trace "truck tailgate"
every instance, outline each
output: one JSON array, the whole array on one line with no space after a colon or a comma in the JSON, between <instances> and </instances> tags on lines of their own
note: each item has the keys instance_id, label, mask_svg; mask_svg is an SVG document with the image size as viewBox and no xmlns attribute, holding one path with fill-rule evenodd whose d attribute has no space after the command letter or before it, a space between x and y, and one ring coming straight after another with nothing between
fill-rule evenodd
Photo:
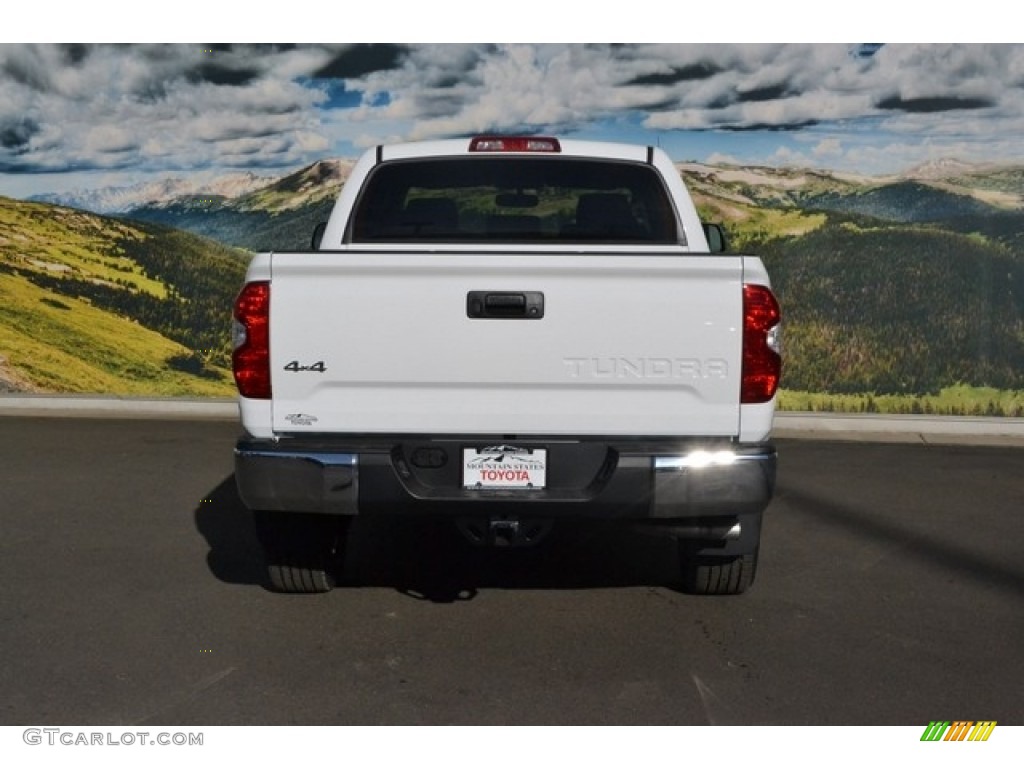
<instances>
[{"instance_id":1,"label":"truck tailgate","mask_svg":"<svg viewBox=\"0 0 1024 768\"><path fill-rule=\"evenodd\" d=\"M278 433L348 433L526 435L732 436L738 434L742 331L742 258L675 253L621 254L361 251L273 254L271 268L270 339L274 430ZM484 301L486 317L471 317Z\"/></svg>"}]
</instances>

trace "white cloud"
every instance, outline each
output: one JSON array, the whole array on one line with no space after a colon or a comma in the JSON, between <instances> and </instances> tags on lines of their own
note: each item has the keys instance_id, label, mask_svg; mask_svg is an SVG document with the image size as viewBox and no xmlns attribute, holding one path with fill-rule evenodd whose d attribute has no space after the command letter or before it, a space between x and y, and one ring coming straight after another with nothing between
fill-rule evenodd
<instances>
[{"instance_id":1,"label":"white cloud","mask_svg":"<svg viewBox=\"0 0 1024 768\"><path fill-rule=\"evenodd\" d=\"M723 138L724 154L790 164L802 162L847 168L862 162L868 171L935 155L1021 159L1024 150L1016 139L1024 128L1024 45L886 45L871 58L857 58L847 44L469 45L398 46L389 67L344 80L345 92L362 95L355 108L339 108L327 84L310 77L351 47L302 46L295 48L239 46L210 53L197 45L92 46L0 45L0 174L69 169L123 169L137 173L203 169L220 165L294 166L330 153L391 141L518 129L610 134L623 126L645 135L693 131ZM747 138L750 151L736 149Z\"/></svg>"},{"instance_id":2,"label":"white cloud","mask_svg":"<svg viewBox=\"0 0 1024 768\"><path fill-rule=\"evenodd\" d=\"M827 138L818 142L812 149L812 156L819 158L832 158L842 156L843 152L842 142L837 138Z\"/></svg>"},{"instance_id":3,"label":"white cloud","mask_svg":"<svg viewBox=\"0 0 1024 768\"><path fill-rule=\"evenodd\" d=\"M136 149L137 145L133 134L119 125L104 124L90 128L86 134L83 147L88 151L94 153L119 153Z\"/></svg>"},{"instance_id":4,"label":"white cloud","mask_svg":"<svg viewBox=\"0 0 1024 768\"><path fill-rule=\"evenodd\" d=\"M720 165L741 165L742 163L739 159L732 155L715 152L709 155L706 160L707 164Z\"/></svg>"},{"instance_id":5,"label":"white cloud","mask_svg":"<svg viewBox=\"0 0 1024 768\"><path fill-rule=\"evenodd\" d=\"M0 46L0 171L9 168L27 171L145 166L153 170L201 168L226 158L229 163L245 155L262 164L281 165L303 161L309 152L324 151L331 143L320 132L318 105L327 98L322 89L294 82L293 77L323 63L327 53L316 48L281 52L247 48L216 54L204 53L200 46L93 46L69 49L54 45L35 46Z\"/></svg>"}]
</instances>

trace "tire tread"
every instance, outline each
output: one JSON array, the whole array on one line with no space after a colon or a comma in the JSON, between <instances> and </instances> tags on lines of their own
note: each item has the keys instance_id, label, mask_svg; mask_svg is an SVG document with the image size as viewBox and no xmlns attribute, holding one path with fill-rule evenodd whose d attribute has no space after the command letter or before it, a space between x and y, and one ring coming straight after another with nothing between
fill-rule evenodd
<instances>
[{"instance_id":1,"label":"tire tread","mask_svg":"<svg viewBox=\"0 0 1024 768\"><path fill-rule=\"evenodd\" d=\"M683 591L690 594L705 595L735 595L742 594L753 584L757 569L758 551L730 557L705 557L692 556L684 551L680 552L683 575Z\"/></svg>"}]
</instances>

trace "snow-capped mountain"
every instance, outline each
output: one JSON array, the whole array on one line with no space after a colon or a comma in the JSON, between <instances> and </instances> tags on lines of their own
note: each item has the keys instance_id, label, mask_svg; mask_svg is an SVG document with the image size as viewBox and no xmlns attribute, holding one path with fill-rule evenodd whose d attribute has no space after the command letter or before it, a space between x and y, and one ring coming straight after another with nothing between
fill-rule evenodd
<instances>
[{"instance_id":1,"label":"snow-capped mountain","mask_svg":"<svg viewBox=\"0 0 1024 768\"><path fill-rule=\"evenodd\" d=\"M329 199L333 201L337 196L344 182L347 178L354 164L353 160L341 159L325 159L274 180L260 189L242 196L237 201L237 208L241 210L263 210L273 212L279 212L297 209Z\"/></svg>"},{"instance_id":2,"label":"snow-capped mountain","mask_svg":"<svg viewBox=\"0 0 1024 768\"><path fill-rule=\"evenodd\" d=\"M169 203L184 197L200 197L204 196L232 199L257 191L275 182L277 177L258 176L250 172L229 174L205 181L194 178L168 178L137 183L131 186L69 191L65 193L49 193L33 196L30 200L76 208L102 214L121 214L143 206L157 206Z\"/></svg>"},{"instance_id":3,"label":"snow-capped mountain","mask_svg":"<svg viewBox=\"0 0 1024 768\"><path fill-rule=\"evenodd\" d=\"M988 165L966 162L952 158L940 158L930 160L906 170L901 174L902 178L921 180L942 180L982 173L992 167Z\"/></svg>"},{"instance_id":4,"label":"snow-capped mountain","mask_svg":"<svg viewBox=\"0 0 1024 768\"><path fill-rule=\"evenodd\" d=\"M341 186L351 170L353 161L343 159L325 159L272 180L263 179L264 184L253 191L235 195L236 190L217 189L221 194L191 191L187 194L173 194L139 205L133 205L122 213L128 218L156 223L192 232L232 246L252 250L295 250L307 247L316 224L327 219Z\"/></svg>"}]
</instances>

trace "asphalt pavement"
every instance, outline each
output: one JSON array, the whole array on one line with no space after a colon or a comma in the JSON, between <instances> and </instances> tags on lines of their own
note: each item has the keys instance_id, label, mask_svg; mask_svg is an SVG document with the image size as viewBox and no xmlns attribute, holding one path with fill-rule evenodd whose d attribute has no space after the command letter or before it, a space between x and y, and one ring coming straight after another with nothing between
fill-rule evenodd
<instances>
[{"instance_id":1,"label":"asphalt pavement","mask_svg":"<svg viewBox=\"0 0 1024 768\"><path fill-rule=\"evenodd\" d=\"M748 594L726 598L693 597L676 592L674 549L664 540L607 526L571 526L534 551L498 552L470 547L444 524L360 519L352 532L341 587L326 595L282 596L265 588L260 551L233 486L231 449L239 427L229 420L0 417L0 625L0 725L493 724L733 724L924 725L935 719L996 720L1002 725L1024 725L1024 472L1024 447L781 439L778 495L767 512L758 579Z\"/></svg>"}]
</instances>

